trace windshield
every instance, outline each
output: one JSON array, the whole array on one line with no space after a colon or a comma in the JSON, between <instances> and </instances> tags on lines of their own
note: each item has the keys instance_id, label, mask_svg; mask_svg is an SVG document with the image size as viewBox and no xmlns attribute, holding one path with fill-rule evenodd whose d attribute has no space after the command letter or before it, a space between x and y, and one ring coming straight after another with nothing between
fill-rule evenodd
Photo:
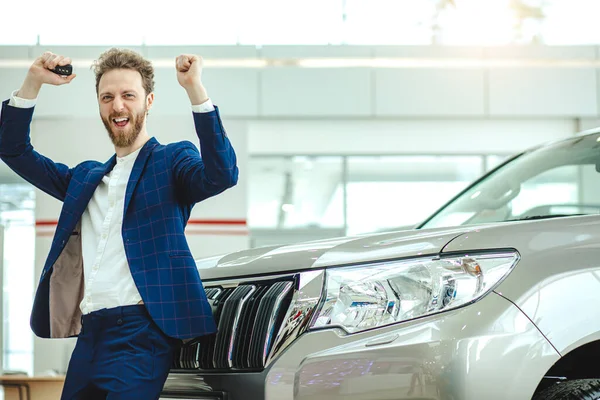
<instances>
[{"instance_id":1,"label":"windshield","mask_svg":"<svg viewBox=\"0 0 600 400\"><path fill-rule=\"evenodd\" d=\"M427 220L420 228L431 228L517 220L600 213L600 134L576 137L536 149L516 157L489 174L467 189Z\"/></svg>"}]
</instances>

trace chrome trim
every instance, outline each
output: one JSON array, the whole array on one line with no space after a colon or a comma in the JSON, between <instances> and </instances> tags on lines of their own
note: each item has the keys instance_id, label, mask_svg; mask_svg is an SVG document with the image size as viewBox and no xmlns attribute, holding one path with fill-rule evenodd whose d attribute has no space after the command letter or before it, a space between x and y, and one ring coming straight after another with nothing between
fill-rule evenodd
<instances>
[{"instance_id":1,"label":"chrome trim","mask_svg":"<svg viewBox=\"0 0 600 400\"><path fill-rule=\"evenodd\" d=\"M224 288L227 287L236 287L240 285L257 283L263 281L269 281L281 279L292 279L296 276L300 275L300 272L291 272L289 273L281 273L272 275L252 276L246 276L238 278L230 279L208 280L203 280L203 284L207 287L214 287L219 286Z\"/></svg>"},{"instance_id":2,"label":"chrome trim","mask_svg":"<svg viewBox=\"0 0 600 400\"><path fill-rule=\"evenodd\" d=\"M227 364L232 373L245 369L233 366L234 357L238 356L236 350L241 328L239 324L244 321L243 309L266 281L286 281L276 298L271 297L272 306L267 317L263 319L267 326L261 329L263 333L259 339L255 336L258 332L254 329L248 331L251 335L250 344L255 340L265 340L264 345L255 349L259 351L259 356L265 369L277 357L294 341L308 329L310 321L315 313L322 295L325 279L325 270L316 270L285 274L264 275L255 277L251 276L241 278L225 279L204 282L205 287L220 290L209 302L215 311L219 302L218 298L222 296L225 291L235 290L242 286L249 286L253 289L240 300L234 312L234 318L229 318L233 323L230 337L221 339L228 340L226 358ZM182 362L183 352L180 355L179 369L194 371L212 371L212 368L202 368L202 354L207 354L202 351L201 344L197 344L195 349L197 362L195 366L187 366ZM217 354L216 337L215 342L209 346L214 352L209 362L216 368L214 364ZM282 309L282 305L287 296L292 296L288 307ZM277 315L281 316L283 312L283 320L279 326L275 326ZM227 298L219 307L223 307L223 314L227 302ZM249 347L247 356L251 356ZM226 323L223 319L218 323Z\"/></svg>"},{"instance_id":3,"label":"chrome trim","mask_svg":"<svg viewBox=\"0 0 600 400\"><path fill-rule=\"evenodd\" d=\"M239 320L241 312L245 303L253 294L256 290L256 285L246 285L252 287L248 293L245 297L241 299L237 310L234 319L231 333L229 346L228 348L227 359L229 367L232 368L233 366L233 348L234 344Z\"/></svg>"},{"instance_id":4,"label":"chrome trim","mask_svg":"<svg viewBox=\"0 0 600 400\"><path fill-rule=\"evenodd\" d=\"M164 386L169 388L167 390L174 391L184 391L205 392L209 392L214 391L214 388L206 382L204 377L200 375L192 375L185 373L176 373L170 372L165 382Z\"/></svg>"},{"instance_id":5,"label":"chrome trim","mask_svg":"<svg viewBox=\"0 0 600 400\"><path fill-rule=\"evenodd\" d=\"M294 292L290 306L285 316L264 366L268 365L278 356L295 340L306 331L322 295L325 274L323 270L303 272L298 275L298 285Z\"/></svg>"},{"instance_id":6,"label":"chrome trim","mask_svg":"<svg viewBox=\"0 0 600 400\"><path fill-rule=\"evenodd\" d=\"M235 328L234 322L239 314L242 303L248 298L248 293L244 294L245 290L251 293L257 288L253 285L238 285L224 301L218 326L218 331L215 340L213 357L212 358L212 364L215 369L225 368L219 365L224 363L231 368L231 363L230 354L232 343L233 332ZM228 316L233 315L233 321ZM226 350L225 355L221 349ZM231 331L228 330L231 325Z\"/></svg>"},{"instance_id":7,"label":"chrome trim","mask_svg":"<svg viewBox=\"0 0 600 400\"><path fill-rule=\"evenodd\" d=\"M221 294L222 290L221 288L214 288L215 293L210 297L211 300L216 298L217 297Z\"/></svg>"},{"instance_id":8,"label":"chrome trim","mask_svg":"<svg viewBox=\"0 0 600 400\"><path fill-rule=\"evenodd\" d=\"M277 297L275 301L275 305L272 309L269 318L268 326L265 340L263 350L262 358L262 362L263 366L266 366L267 355L271 341L273 336L273 332L274 328L276 315L280 308L283 299L289 292L292 287L293 287L292 282L287 282L284 288L282 291ZM282 322L282 326L285 320L285 318Z\"/></svg>"}]
</instances>

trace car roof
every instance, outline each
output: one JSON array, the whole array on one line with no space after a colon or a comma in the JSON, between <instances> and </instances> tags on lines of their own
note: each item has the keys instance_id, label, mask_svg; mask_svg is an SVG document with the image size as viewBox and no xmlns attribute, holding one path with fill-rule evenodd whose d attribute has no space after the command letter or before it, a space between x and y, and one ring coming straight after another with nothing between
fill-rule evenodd
<instances>
[{"instance_id":1,"label":"car roof","mask_svg":"<svg viewBox=\"0 0 600 400\"><path fill-rule=\"evenodd\" d=\"M582 131L576 134L576 136L583 136L587 135L596 134L600 133L600 127L596 127L586 130Z\"/></svg>"},{"instance_id":2,"label":"car roof","mask_svg":"<svg viewBox=\"0 0 600 400\"><path fill-rule=\"evenodd\" d=\"M559 143L568 141L573 140L579 137L588 136L596 134L600 134L600 127L596 127L587 130L581 131L573 135L574 136L560 138L541 143L537 145L532 146L519 153L520 154L528 153L535 150L552 145Z\"/></svg>"}]
</instances>

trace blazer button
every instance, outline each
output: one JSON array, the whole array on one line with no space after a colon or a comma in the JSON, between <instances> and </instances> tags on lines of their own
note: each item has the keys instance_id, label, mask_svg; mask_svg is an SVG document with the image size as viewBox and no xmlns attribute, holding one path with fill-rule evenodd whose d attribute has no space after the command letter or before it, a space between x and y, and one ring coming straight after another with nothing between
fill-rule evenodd
<instances>
[{"instance_id":1,"label":"blazer button","mask_svg":"<svg viewBox=\"0 0 600 400\"><path fill-rule=\"evenodd\" d=\"M123 321L120 317L117 321L118 326L119 325L122 325L123 323Z\"/></svg>"}]
</instances>

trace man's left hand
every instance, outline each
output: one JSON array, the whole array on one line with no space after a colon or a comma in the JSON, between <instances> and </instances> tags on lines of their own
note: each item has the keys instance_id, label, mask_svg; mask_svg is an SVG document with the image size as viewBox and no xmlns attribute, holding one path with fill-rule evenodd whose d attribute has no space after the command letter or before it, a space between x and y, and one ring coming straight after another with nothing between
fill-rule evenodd
<instances>
[{"instance_id":1,"label":"man's left hand","mask_svg":"<svg viewBox=\"0 0 600 400\"><path fill-rule=\"evenodd\" d=\"M203 61L202 57L195 55L184 54L176 57L176 64L177 78L179 83L187 92L193 105L201 104L208 100L208 96L202 82L202 77Z\"/></svg>"}]
</instances>

